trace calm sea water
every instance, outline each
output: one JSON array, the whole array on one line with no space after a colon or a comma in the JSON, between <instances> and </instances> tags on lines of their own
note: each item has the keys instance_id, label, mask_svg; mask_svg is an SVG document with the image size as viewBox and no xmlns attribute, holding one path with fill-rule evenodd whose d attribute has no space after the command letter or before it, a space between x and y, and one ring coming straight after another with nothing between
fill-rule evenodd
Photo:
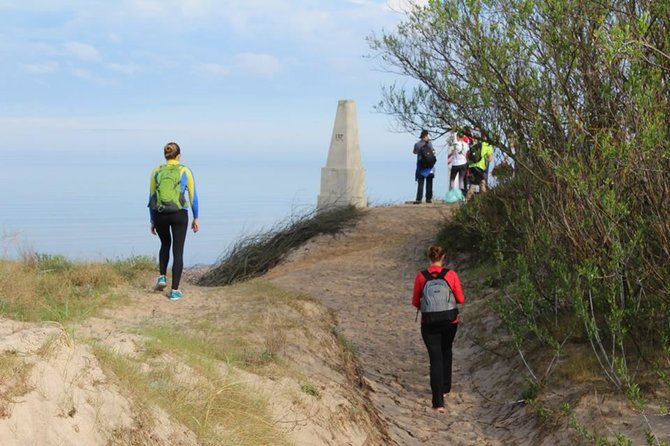
<instances>
[{"instance_id":1,"label":"calm sea water","mask_svg":"<svg viewBox=\"0 0 670 446\"><path fill-rule=\"evenodd\" d=\"M4 167L0 185L4 190L0 223L0 254L5 258L17 258L26 252L60 254L74 260L124 259L136 255L158 256L159 238L150 234L147 208L149 173L161 160L154 152L107 153L45 154L40 152L3 155ZM249 167L244 161L227 159L211 154L194 154L182 160L194 172L200 203L200 231L196 234L188 231L184 262L189 265L214 263L236 239L271 228L291 217L303 215L314 209L320 187L320 170L326 159L303 160L268 160ZM413 158L404 156L396 160L365 161L367 194L372 205L400 203L414 198ZM446 192L446 173L438 172L435 189L436 197Z\"/></svg>"}]
</instances>

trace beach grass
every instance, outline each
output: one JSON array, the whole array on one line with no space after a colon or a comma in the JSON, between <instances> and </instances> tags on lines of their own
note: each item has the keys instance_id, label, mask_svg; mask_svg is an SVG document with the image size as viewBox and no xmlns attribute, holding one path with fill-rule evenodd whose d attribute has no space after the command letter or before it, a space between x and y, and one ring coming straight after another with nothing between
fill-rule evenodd
<instances>
[{"instance_id":1,"label":"beach grass","mask_svg":"<svg viewBox=\"0 0 670 446\"><path fill-rule=\"evenodd\" d=\"M107 371L111 371L123 387L130 391L135 411L145 414L144 419L151 420L150 407L156 404L179 423L189 428L197 437L200 445L238 444L242 445L263 444L283 445L288 444L283 433L275 427L268 412L266 399L236 376L234 369L225 369L226 373L220 372L215 358L203 354L202 344L196 342L192 350L188 342L178 341L158 348L153 342L139 362L98 345L93 350ZM145 434L135 432L134 436L142 438Z\"/></svg>"},{"instance_id":2,"label":"beach grass","mask_svg":"<svg viewBox=\"0 0 670 446\"><path fill-rule=\"evenodd\" d=\"M15 399L29 392L31 388L28 382L28 376L34 366L23 359L17 351L5 351L0 354L0 374L2 386L0 388L0 417L6 417L10 412L10 406Z\"/></svg>"},{"instance_id":3,"label":"beach grass","mask_svg":"<svg viewBox=\"0 0 670 446\"><path fill-rule=\"evenodd\" d=\"M295 392L309 393L305 388L306 377L283 356L289 332L301 333L304 328L301 302L308 301L306 297L293 295L264 281L253 280L230 287L227 295L231 305L227 309L224 318L218 311L206 312L174 320L148 320L140 323L134 331L142 340L135 354L124 355L97 341L89 341L107 376L113 376L133 401L134 410L140 414L147 430L156 422L150 407L157 406L194 433L199 443L205 445L235 444L242 445L290 445L284 427L278 425L269 408L269 393L258 380L287 378L295 381ZM116 433L114 441L140 442L149 435L139 428ZM309 389L316 393L316 386L307 382Z\"/></svg>"},{"instance_id":4,"label":"beach grass","mask_svg":"<svg viewBox=\"0 0 670 446\"><path fill-rule=\"evenodd\" d=\"M218 286L227 285L261 276L279 263L294 249L316 236L324 234L335 235L352 228L363 215L365 211L352 205L318 211L316 210L299 216L292 216L278 223L269 230L238 239L227 251L223 253L219 261L199 279L198 284L202 286Z\"/></svg>"},{"instance_id":5,"label":"beach grass","mask_svg":"<svg viewBox=\"0 0 670 446\"><path fill-rule=\"evenodd\" d=\"M155 261L145 257L139 257L95 263L71 261L60 255L33 254L25 256L22 260L0 260L0 315L12 319L22 321L53 321L61 323L83 319L97 313L100 309L118 304L122 297L106 294L113 286L128 283L145 271L155 269Z\"/></svg>"}]
</instances>

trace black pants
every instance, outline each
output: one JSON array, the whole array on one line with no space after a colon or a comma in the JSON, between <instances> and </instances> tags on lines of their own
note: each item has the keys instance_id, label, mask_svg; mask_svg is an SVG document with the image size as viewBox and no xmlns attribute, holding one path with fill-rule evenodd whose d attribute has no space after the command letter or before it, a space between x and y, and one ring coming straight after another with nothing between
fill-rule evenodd
<instances>
[{"instance_id":1,"label":"black pants","mask_svg":"<svg viewBox=\"0 0 670 446\"><path fill-rule=\"evenodd\" d=\"M430 383L432 394L432 406L435 408L444 407L444 398L443 394L449 393L451 389L452 377L452 345L457 331L458 325L446 321L427 324L422 324L421 329L422 338L427 348L430 362Z\"/></svg>"},{"instance_id":2,"label":"black pants","mask_svg":"<svg viewBox=\"0 0 670 446\"><path fill-rule=\"evenodd\" d=\"M430 174L428 177L424 177L419 174L416 175L417 187L416 201L420 202L423 197L424 181L425 179L426 191L426 200L431 202L433 194L433 179L434 175Z\"/></svg>"},{"instance_id":3,"label":"black pants","mask_svg":"<svg viewBox=\"0 0 670 446\"><path fill-rule=\"evenodd\" d=\"M455 188L458 188L462 184L461 190L466 190L467 172L467 164L452 166L450 172L450 182L453 182L458 174L459 180L460 185L455 185Z\"/></svg>"},{"instance_id":4,"label":"black pants","mask_svg":"<svg viewBox=\"0 0 670 446\"><path fill-rule=\"evenodd\" d=\"M170 248L172 247L173 256L172 277L172 289L178 290L183 269L183 257L184 247L188 226L188 212L185 210L169 213L156 213L154 219L155 228L161 242L159 254L159 269L161 276L166 274L170 256Z\"/></svg>"},{"instance_id":5,"label":"black pants","mask_svg":"<svg viewBox=\"0 0 670 446\"><path fill-rule=\"evenodd\" d=\"M483 170L480 168L475 167L471 167L470 170L471 176L470 180L470 184L476 185L480 185L481 181L486 181L487 177L487 172Z\"/></svg>"}]
</instances>

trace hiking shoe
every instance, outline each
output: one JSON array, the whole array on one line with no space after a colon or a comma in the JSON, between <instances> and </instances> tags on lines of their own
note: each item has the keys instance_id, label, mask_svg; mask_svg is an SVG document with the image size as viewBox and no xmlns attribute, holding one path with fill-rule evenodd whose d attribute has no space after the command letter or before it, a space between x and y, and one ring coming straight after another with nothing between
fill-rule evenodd
<instances>
[{"instance_id":1,"label":"hiking shoe","mask_svg":"<svg viewBox=\"0 0 670 446\"><path fill-rule=\"evenodd\" d=\"M157 291L162 291L167 285L167 279L165 275L160 275L157 280L155 287L156 292Z\"/></svg>"},{"instance_id":2,"label":"hiking shoe","mask_svg":"<svg viewBox=\"0 0 670 446\"><path fill-rule=\"evenodd\" d=\"M182 292L178 290L171 290L171 292L167 295L170 300L175 301L181 299L183 296Z\"/></svg>"}]
</instances>

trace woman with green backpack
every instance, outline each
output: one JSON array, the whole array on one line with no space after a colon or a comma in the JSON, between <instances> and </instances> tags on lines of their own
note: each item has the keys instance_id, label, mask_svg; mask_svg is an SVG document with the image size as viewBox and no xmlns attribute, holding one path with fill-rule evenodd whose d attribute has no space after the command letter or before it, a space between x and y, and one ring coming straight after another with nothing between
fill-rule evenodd
<instances>
[{"instance_id":1,"label":"woman with green backpack","mask_svg":"<svg viewBox=\"0 0 670 446\"><path fill-rule=\"evenodd\" d=\"M167 279L166 275L172 247L173 258L172 273L172 287L167 297L171 300L179 300L183 295L179 288L183 267L183 256L185 240L188 227L188 206L192 208L193 218L191 228L195 234L199 229L198 213L198 200L193 175L190 169L180 163L181 154L179 145L171 141L164 148L164 156L167 162L157 167L152 171L150 179L150 193L149 204L151 225L150 230L152 234L158 235L161 242L159 254L159 275L154 290L161 291L167 287Z\"/></svg>"}]
</instances>

